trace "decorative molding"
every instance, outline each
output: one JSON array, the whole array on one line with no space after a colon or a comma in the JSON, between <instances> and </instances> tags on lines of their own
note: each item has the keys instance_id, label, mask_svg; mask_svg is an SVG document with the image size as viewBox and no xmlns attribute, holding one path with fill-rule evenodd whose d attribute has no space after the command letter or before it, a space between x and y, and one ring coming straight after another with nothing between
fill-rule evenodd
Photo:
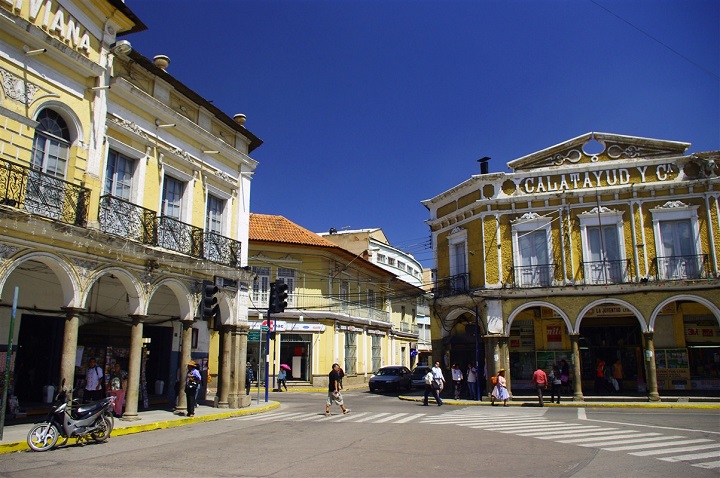
<instances>
[{"instance_id":1,"label":"decorative molding","mask_svg":"<svg viewBox=\"0 0 720 478\"><path fill-rule=\"evenodd\" d=\"M0 67L0 74L2 77L2 85L5 95L10 99L25 105L30 105L33 101L35 94L41 89L39 86L29 82L25 82L23 79Z\"/></svg>"},{"instance_id":2,"label":"decorative molding","mask_svg":"<svg viewBox=\"0 0 720 478\"><path fill-rule=\"evenodd\" d=\"M464 227L456 226L449 232L449 235L453 235L461 233L465 231Z\"/></svg>"},{"instance_id":3,"label":"decorative molding","mask_svg":"<svg viewBox=\"0 0 720 478\"><path fill-rule=\"evenodd\" d=\"M663 205L658 207L657 209L672 209L685 208L689 207L689 206L681 201L677 200L675 201L669 201L664 204Z\"/></svg>"},{"instance_id":4,"label":"decorative molding","mask_svg":"<svg viewBox=\"0 0 720 478\"><path fill-rule=\"evenodd\" d=\"M99 264L98 262L92 261L76 258L72 258L71 261L78 273L81 278L86 279L89 277L90 273L98 268Z\"/></svg>"},{"instance_id":5,"label":"decorative molding","mask_svg":"<svg viewBox=\"0 0 720 478\"><path fill-rule=\"evenodd\" d=\"M673 154L674 151L657 147L645 147L638 145L634 145L619 143L614 143L607 145L607 156L611 159L625 159L643 157L649 157Z\"/></svg>"},{"instance_id":6,"label":"decorative molding","mask_svg":"<svg viewBox=\"0 0 720 478\"><path fill-rule=\"evenodd\" d=\"M532 212L527 212L520 217L514 220L511 220L511 223L523 222L526 221L535 220L541 218L541 217L538 213Z\"/></svg>"},{"instance_id":7,"label":"decorative molding","mask_svg":"<svg viewBox=\"0 0 720 478\"><path fill-rule=\"evenodd\" d=\"M604 206L597 207L597 206L592 209L591 210L580 213L581 216L586 215L609 214L620 214L620 211L614 209L610 209Z\"/></svg>"},{"instance_id":8,"label":"decorative molding","mask_svg":"<svg viewBox=\"0 0 720 478\"><path fill-rule=\"evenodd\" d=\"M151 139L147 133L138 125L134 122L113 116L111 116L110 120L117 125L145 139Z\"/></svg>"},{"instance_id":9,"label":"decorative molding","mask_svg":"<svg viewBox=\"0 0 720 478\"><path fill-rule=\"evenodd\" d=\"M0 259L5 260L14 255L20 248L18 247L0 243Z\"/></svg>"},{"instance_id":10,"label":"decorative molding","mask_svg":"<svg viewBox=\"0 0 720 478\"><path fill-rule=\"evenodd\" d=\"M582 158L582 152L575 149L573 149L566 152L560 153L554 155L549 158L552 163L556 165L561 165L566 161L573 164L579 162Z\"/></svg>"}]
</instances>

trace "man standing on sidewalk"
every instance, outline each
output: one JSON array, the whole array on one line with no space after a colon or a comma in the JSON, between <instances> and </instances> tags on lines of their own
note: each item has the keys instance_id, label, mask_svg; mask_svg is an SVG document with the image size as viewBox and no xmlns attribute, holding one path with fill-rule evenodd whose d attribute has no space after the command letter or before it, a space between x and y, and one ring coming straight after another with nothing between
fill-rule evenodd
<instances>
[{"instance_id":1,"label":"man standing on sidewalk","mask_svg":"<svg viewBox=\"0 0 720 478\"><path fill-rule=\"evenodd\" d=\"M539 405L542 407L544 406L543 395L543 391L547 386L548 382L547 380L547 376L543 370L539 367L533 374L531 381L531 385L536 388L539 401Z\"/></svg>"}]
</instances>

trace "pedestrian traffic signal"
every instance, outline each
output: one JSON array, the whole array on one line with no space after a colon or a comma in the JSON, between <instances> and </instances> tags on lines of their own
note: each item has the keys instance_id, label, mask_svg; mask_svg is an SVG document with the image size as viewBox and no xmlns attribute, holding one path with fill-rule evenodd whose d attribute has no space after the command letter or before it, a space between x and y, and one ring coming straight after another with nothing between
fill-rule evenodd
<instances>
[{"instance_id":1,"label":"pedestrian traffic signal","mask_svg":"<svg viewBox=\"0 0 720 478\"><path fill-rule=\"evenodd\" d=\"M276 293L275 310L277 312L283 312L287 306L288 290L288 285L284 283L278 283L275 288Z\"/></svg>"},{"instance_id":2,"label":"pedestrian traffic signal","mask_svg":"<svg viewBox=\"0 0 720 478\"><path fill-rule=\"evenodd\" d=\"M204 280L202 286L202 297L200 305L202 319L209 320L219 314L219 307L216 295L219 291L218 287L210 280Z\"/></svg>"}]
</instances>

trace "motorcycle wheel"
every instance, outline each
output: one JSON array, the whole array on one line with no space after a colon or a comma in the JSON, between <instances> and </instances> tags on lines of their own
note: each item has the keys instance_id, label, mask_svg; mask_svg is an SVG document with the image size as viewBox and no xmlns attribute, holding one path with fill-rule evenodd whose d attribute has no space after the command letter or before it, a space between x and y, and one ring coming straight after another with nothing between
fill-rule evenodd
<instances>
[{"instance_id":1,"label":"motorcycle wheel","mask_svg":"<svg viewBox=\"0 0 720 478\"><path fill-rule=\"evenodd\" d=\"M40 452L48 450L54 447L59 437L59 432L53 424L45 422L43 423L37 424L28 432L27 441L28 445L32 450Z\"/></svg>"},{"instance_id":2,"label":"motorcycle wheel","mask_svg":"<svg viewBox=\"0 0 720 478\"><path fill-rule=\"evenodd\" d=\"M113 425L109 418L105 416L101 416L101 423L99 423L99 428L90 434L93 439L97 442L103 442L107 440L110 436L112 429Z\"/></svg>"}]
</instances>

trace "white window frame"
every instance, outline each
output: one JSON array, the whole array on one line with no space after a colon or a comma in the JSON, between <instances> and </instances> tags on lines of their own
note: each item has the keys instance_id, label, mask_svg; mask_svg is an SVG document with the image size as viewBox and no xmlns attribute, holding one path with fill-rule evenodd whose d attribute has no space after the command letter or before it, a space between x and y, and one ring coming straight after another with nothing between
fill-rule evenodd
<instances>
[{"instance_id":1,"label":"white window frame","mask_svg":"<svg viewBox=\"0 0 720 478\"><path fill-rule=\"evenodd\" d=\"M627 260L623 230L623 215L622 211L612 210L605 207L596 208L579 214L580 228L582 242L583 260L584 264L593 262L590 240L588 233L588 229L597 227L601 229L601 234L603 234L602 229L606 227L614 227L618 238L618 244L620 257L616 259L602 257L606 261L616 260L624 262ZM615 276L607 269L612 266L605 265L605 269L597 270L597 265L593 263L584 268L585 279L591 283L605 283L606 278L608 283L627 282L627 267L622 267L622 274L619 280L612 280ZM599 272L601 282L596 281L594 277Z\"/></svg>"},{"instance_id":2,"label":"white window frame","mask_svg":"<svg viewBox=\"0 0 720 478\"><path fill-rule=\"evenodd\" d=\"M271 271L269 267L263 267L253 266L252 270L255 275L251 287L250 295L254 307L260 309L268 308L269 302L269 295Z\"/></svg>"},{"instance_id":3,"label":"white window frame","mask_svg":"<svg viewBox=\"0 0 720 478\"><path fill-rule=\"evenodd\" d=\"M669 201L659 207L650 209L653 221L653 228L655 236L655 248L656 258L665 257L661 229L661 222L673 221L690 220L692 235L693 233L693 248L696 256L702 255L698 217L697 213L699 206L695 205L688 205L680 201ZM682 279L689 278L679 270L677 274L665 274L665 268L660 265L658 260L658 277L661 279ZM696 264L698 271L698 275L702 275L701 264Z\"/></svg>"},{"instance_id":4,"label":"white window frame","mask_svg":"<svg viewBox=\"0 0 720 478\"><path fill-rule=\"evenodd\" d=\"M288 290L287 307L295 307L295 293L296 271L295 269L288 268L282 267L278 267L276 277L276 283L279 282L288 285Z\"/></svg>"},{"instance_id":5,"label":"white window frame","mask_svg":"<svg viewBox=\"0 0 720 478\"><path fill-rule=\"evenodd\" d=\"M527 213L512 222L513 265L517 268L522 266L524 257L521 253L519 242L521 237L525 235L544 230L547 250L548 266L553 266L555 264L552 250L551 219L540 215L536 213ZM535 281L526 283L518 277L518 273L516 268L515 274L515 283L521 287L535 287L542 286L541 280L539 284ZM548 285L554 285L556 281L553 272L553 268L550 267L548 281Z\"/></svg>"}]
</instances>

